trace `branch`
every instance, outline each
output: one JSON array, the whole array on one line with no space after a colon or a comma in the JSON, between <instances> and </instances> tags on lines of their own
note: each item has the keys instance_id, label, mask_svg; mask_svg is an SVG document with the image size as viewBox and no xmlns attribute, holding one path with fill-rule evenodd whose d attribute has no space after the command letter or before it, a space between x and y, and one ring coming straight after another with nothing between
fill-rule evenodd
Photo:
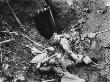
<instances>
[{"instance_id":1,"label":"branch","mask_svg":"<svg viewBox=\"0 0 110 82\"><path fill-rule=\"evenodd\" d=\"M25 27L18 18L14 11L14 8L13 10L8 1L9 0L5 0L11 11L17 22L21 28L25 31L25 28L23 27Z\"/></svg>"},{"instance_id":2,"label":"branch","mask_svg":"<svg viewBox=\"0 0 110 82\"><path fill-rule=\"evenodd\" d=\"M55 80L53 79L49 80L44 80L41 82L53 82Z\"/></svg>"},{"instance_id":3,"label":"branch","mask_svg":"<svg viewBox=\"0 0 110 82\"><path fill-rule=\"evenodd\" d=\"M21 34L21 35L33 43L38 46L43 48L45 47L41 44L37 42L36 42L28 37L27 35Z\"/></svg>"},{"instance_id":4,"label":"branch","mask_svg":"<svg viewBox=\"0 0 110 82\"><path fill-rule=\"evenodd\" d=\"M1 61L2 63L2 59L3 57L1 48L0 47L1 55L0 53L1 57Z\"/></svg>"},{"instance_id":5,"label":"branch","mask_svg":"<svg viewBox=\"0 0 110 82\"><path fill-rule=\"evenodd\" d=\"M18 34L18 33L14 31L12 32L4 31L0 31L2 32L6 33L5 32L10 34L21 35L25 38L32 42L33 44L34 42L34 45L44 48L45 48L43 45L37 42L36 42L30 38L26 35L22 34ZM11 41L9 40L5 40L7 41L0 42L0 44L6 42Z\"/></svg>"},{"instance_id":6,"label":"branch","mask_svg":"<svg viewBox=\"0 0 110 82\"><path fill-rule=\"evenodd\" d=\"M4 43L6 43L14 40L12 39L13 40L10 39L8 40L7 40L0 42L0 45Z\"/></svg>"}]
</instances>

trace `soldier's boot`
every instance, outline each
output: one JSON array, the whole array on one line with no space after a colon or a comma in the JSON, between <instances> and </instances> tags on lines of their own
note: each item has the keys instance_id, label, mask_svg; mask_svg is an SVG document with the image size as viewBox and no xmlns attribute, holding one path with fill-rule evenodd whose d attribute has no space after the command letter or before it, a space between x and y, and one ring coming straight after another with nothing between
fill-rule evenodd
<instances>
[{"instance_id":1,"label":"soldier's boot","mask_svg":"<svg viewBox=\"0 0 110 82\"><path fill-rule=\"evenodd\" d=\"M58 76L62 77L64 74L64 73L60 67L55 67L54 65L52 69Z\"/></svg>"},{"instance_id":2,"label":"soldier's boot","mask_svg":"<svg viewBox=\"0 0 110 82\"><path fill-rule=\"evenodd\" d=\"M42 71L50 71L52 68L52 66L47 66L49 67L40 67L39 70Z\"/></svg>"},{"instance_id":3,"label":"soldier's boot","mask_svg":"<svg viewBox=\"0 0 110 82\"><path fill-rule=\"evenodd\" d=\"M83 63L88 64L92 62L91 58L88 56L78 55L78 57L80 60L80 62L85 62Z\"/></svg>"}]
</instances>

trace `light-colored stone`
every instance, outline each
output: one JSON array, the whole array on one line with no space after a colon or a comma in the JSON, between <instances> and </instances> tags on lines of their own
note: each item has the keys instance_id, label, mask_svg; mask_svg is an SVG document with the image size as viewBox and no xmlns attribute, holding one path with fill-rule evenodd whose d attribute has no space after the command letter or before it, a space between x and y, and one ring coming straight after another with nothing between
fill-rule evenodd
<instances>
[{"instance_id":1,"label":"light-colored stone","mask_svg":"<svg viewBox=\"0 0 110 82\"><path fill-rule=\"evenodd\" d=\"M4 78L0 78L0 82L4 82Z\"/></svg>"},{"instance_id":2,"label":"light-colored stone","mask_svg":"<svg viewBox=\"0 0 110 82\"><path fill-rule=\"evenodd\" d=\"M63 78L62 77L61 82L85 82L85 80L83 79L76 79L72 80L74 79L65 78L67 77Z\"/></svg>"},{"instance_id":3,"label":"light-colored stone","mask_svg":"<svg viewBox=\"0 0 110 82\"><path fill-rule=\"evenodd\" d=\"M85 82L85 80L80 78L79 77L74 75L67 72L65 72L63 78L62 76L61 82Z\"/></svg>"}]
</instances>

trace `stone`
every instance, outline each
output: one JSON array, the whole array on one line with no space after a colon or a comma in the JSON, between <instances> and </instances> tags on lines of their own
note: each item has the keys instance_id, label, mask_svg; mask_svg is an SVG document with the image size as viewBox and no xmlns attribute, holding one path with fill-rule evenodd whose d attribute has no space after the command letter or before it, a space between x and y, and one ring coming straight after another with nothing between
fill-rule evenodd
<instances>
[{"instance_id":1,"label":"stone","mask_svg":"<svg viewBox=\"0 0 110 82\"><path fill-rule=\"evenodd\" d=\"M74 75L67 72L68 73L64 73L66 74L62 77L61 82L85 82L85 80L80 78L79 77Z\"/></svg>"},{"instance_id":2,"label":"stone","mask_svg":"<svg viewBox=\"0 0 110 82\"><path fill-rule=\"evenodd\" d=\"M85 82L85 80L84 79L80 79L74 80L76 79L72 80L74 79L68 79L70 78L63 77L61 80L61 82Z\"/></svg>"}]
</instances>

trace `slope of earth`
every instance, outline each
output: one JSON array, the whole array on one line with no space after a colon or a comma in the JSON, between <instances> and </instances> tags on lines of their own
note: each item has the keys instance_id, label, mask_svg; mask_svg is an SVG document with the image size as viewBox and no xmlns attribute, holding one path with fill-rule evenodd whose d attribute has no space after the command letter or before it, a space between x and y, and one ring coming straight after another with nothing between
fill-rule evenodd
<instances>
[{"instance_id":1,"label":"slope of earth","mask_svg":"<svg viewBox=\"0 0 110 82\"><path fill-rule=\"evenodd\" d=\"M85 18L87 23L83 24L83 33L90 32L100 32L106 30L110 30L110 1L108 0L52 0L53 4L54 5L60 8L61 8L61 9L63 13L67 13L70 7L68 6L67 1L73 1L73 6L71 8L76 11L77 15L76 14L77 19L76 21L72 20L69 23L70 26L75 24L76 23L78 19ZM79 65L77 68L77 66L72 68L71 70L74 70L73 74L78 75L78 76L83 78L86 79L87 82L109 82L109 74L110 76L109 69L110 69L109 64L110 63L109 58L109 51L110 47L109 49L110 37L110 31L103 33L97 35L98 44L96 48L95 49L90 51L91 52L86 54L97 59L99 64L101 64L97 66L99 67L94 68L93 66L93 69L90 65L90 67L83 66L79 68ZM72 14L73 13L70 13L70 18Z\"/></svg>"},{"instance_id":2,"label":"slope of earth","mask_svg":"<svg viewBox=\"0 0 110 82\"><path fill-rule=\"evenodd\" d=\"M92 12L87 13L87 19L85 25L84 23L83 33L90 32L100 32L106 30L110 30L110 6L109 4L110 2L106 0L87 0L88 2L88 4L86 4L86 8L87 8ZM100 34L97 35L97 39L99 40L98 45L95 51L93 51L92 55L91 53L92 57L98 58L97 59L99 63L100 61L100 65L97 67L101 70L99 71L100 70L93 72L95 71L88 71L91 73L85 73L85 75L83 77L85 76L89 78L88 82L108 82L110 81L109 78L109 74L110 70L108 69L110 69L109 64L110 63L109 58L109 54L110 56L109 51L110 35L110 31ZM105 47L107 48L101 48L102 46ZM82 0L78 0L80 1ZM86 3L86 0L85 1Z\"/></svg>"},{"instance_id":3,"label":"slope of earth","mask_svg":"<svg viewBox=\"0 0 110 82\"><path fill-rule=\"evenodd\" d=\"M49 4L52 9L53 15L55 19L55 22L57 25L56 31L60 33L64 29L68 27L77 23L79 19L84 18L86 19L86 23L83 26L83 33L88 32L97 32L110 29L110 7L106 7L107 4L109 0L108 1L104 0L71 0L69 1L73 1L71 9L67 2L68 0L50 0ZM5 77L8 81L12 79L14 78L12 77L19 77L25 78L22 76L25 76L27 80L31 82L34 80L39 80L39 75L34 65L30 65L29 62L34 56L29 48L25 47L27 46L25 45L36 46L33 44L25 38L19 35L19 36L14 35L2 34L0 40L13 39L15 40L8 43L1 45L1 48L4 49L3 54L2 52L3 56L0 64L0 73L2 78ZM68 68L72 73L86 80L86 82L109 82L110 80L110 66L109 68L110 58L109 54L110 52L110 48L109 44L110 40L109 34L110 36L110 32L106 32L108 33L99 34L97 37L98 43L96 48L89 53L86 54L90 56L91 57L93 57L97 59L99 65L93 67L89 65L85 66L87 65L82 64L78 66L75 66ZM24 34L28 35L33 40L40 43L45 47L48 47L49 45L47 41L44 37L41 36L39 30L35 28L37 27L36 22L36 21L32 19L37 16L40 12L44 12L43 7L46 1L42 0L21 0L23 1L17 0L9 0L9 1L14 9L18 17L25 26L26 31ZM19 31L23 30L19 28L19 27L11 13L9 8L5 2L3 1L4 2L0 2L0 9L1 7L0 18L1 29L0 31L9 30L8 26L7 28L7 22L12 29L12 30ZM44 48L41 47L40 50L42 51ZM87 11L85 10L88 9ZM49 30L48 28L47 31Z\"/></svg>"}]
</instances>

